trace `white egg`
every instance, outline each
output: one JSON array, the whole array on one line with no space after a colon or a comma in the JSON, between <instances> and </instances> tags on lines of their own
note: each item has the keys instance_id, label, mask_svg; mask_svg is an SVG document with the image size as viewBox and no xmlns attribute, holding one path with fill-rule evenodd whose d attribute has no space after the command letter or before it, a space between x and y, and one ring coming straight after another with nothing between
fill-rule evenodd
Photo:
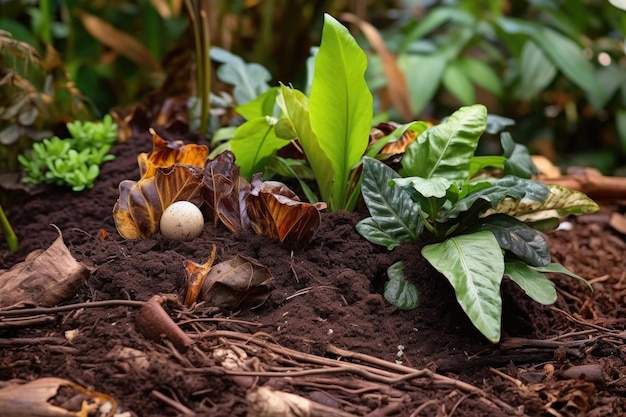
<instances>
[{"instance_id":1,"label":"white egg","mask_svg":"<svg viewBox=\"0 0 626 417\"><path fill-rule=\"evenodd\" d=\"M204 220L201 210L194 204L187 201L178 201L171 204L163 213L160 222L160 230L163 236L171 240L189 241L194 239L202 233L204 225Z\"/></svg>"}]
</instances>

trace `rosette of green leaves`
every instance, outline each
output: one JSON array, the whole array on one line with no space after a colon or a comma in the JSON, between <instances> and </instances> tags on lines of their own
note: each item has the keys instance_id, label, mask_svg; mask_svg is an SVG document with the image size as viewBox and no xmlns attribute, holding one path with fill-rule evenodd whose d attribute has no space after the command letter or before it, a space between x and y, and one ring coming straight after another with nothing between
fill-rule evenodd
<instances>
[{"instance_id":1,"label":"rosette of green leaves","mask_svg":"<svg viewBox=\"0 0 626 417\"><path fill-rule=\"evenodd\" d=\"M23 166L27 182L34 184L40 184L44 183L70 187L75 191L81 191L93 187L100 172L100 165L105 162L114 159L114 155L108 153L117 138L117 126L113 121L110 115L106 115L101 122L85 122L77 121L67 124L68 129L73 138L68 139L61 139L57 136L44 140L40 143L34 143L31 151L26 155L19 155L18 159Z\"/></svg>"},{"instance_id":2,"label":"rosette of green leaves","mask_svg":"<svg viewBox=\"0 0 626 417\"><path fill-rule=\"evenodd\" d=\"M529 178L535 169L525 147L514 143L508 134L501 134L504 156L474 156L477 146L487 124L487 112L483 105L475 105L461 108L442 123L426 130L408 148L402 160L401 176L382 162L365 157L362 193L371 215L357 225L358 232L371 242L391 249L404 243L426 237L435 242L424 246L420 253L431 265L445 276L454 288L457 300L471 321L486 338L493 342L500 340L501 304L500 285L504 275L508 276L533 299L546 305L556 301L555 284L545 276L545 272L558 272L582 279L559 264L552 263L547 241L540 230L550 230L559 224L559 217L596 211L599 207L584 194L561 187L545 185ZM397 268L391 268L394 273L389 275L394 282L390 287L402 290L386 293L387 298L401 308L415 308L417 301L407 295L407 289L414 291ZM494 167L504 173L500 178L487 175Z\"/></svg>"}]
</instances>

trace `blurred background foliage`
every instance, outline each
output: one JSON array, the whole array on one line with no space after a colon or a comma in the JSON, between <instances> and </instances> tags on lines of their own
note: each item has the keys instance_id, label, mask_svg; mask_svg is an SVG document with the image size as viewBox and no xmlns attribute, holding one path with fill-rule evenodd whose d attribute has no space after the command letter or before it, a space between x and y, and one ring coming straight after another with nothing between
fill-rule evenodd
<instances>
[{"instance_id":1,"label":"blurred background foliage","mask_svg":"<svg viewBox=\"0 0 626 417\"><path fill-rule=\"evenodd\" d=\"M131 107L158 92L160 99L197 95L194 33L190 22L189 3L205 11L211 44L231 52L249 62L261 64L271 75L270 86L280 81L303 89L307 83L307 59L320 40L323 15L327 11L345 22L371 57L367 81L375 93L377 120L440 119L463 104L481 103L487 105L491 113L516 119L514 138L558 163L596 166L606 173L619 173L626 160L626 56L624 48L626 13L603 0L237 0L229 1L203 0L188 2L181 0L42 0L0 0L0 73L0 140L6 153L13 139L4 130L20 124L20 149L41 136L34 132L56 132L60 122L101 117L113 108ZM215 95L233 88L217 78L215 59L210 84Z\"/></svg>"}]
</instances>

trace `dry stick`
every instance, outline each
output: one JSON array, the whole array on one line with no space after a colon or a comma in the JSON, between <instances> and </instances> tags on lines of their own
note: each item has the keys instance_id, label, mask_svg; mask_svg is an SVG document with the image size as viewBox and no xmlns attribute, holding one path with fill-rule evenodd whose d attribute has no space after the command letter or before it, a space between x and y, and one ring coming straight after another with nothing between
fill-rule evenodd
<instances>
[{"instance_id":1,"label":"dry stick","mask_svg":"<svg viewBox=\"0 0 626 417\"><path fill-rule=\"evenodd\" d=\"M518 415L518 411L513 407L497 398L492 398L483 390L475 386L456 379L444 376L424 368L421 372L432 380L435 385L449 385L470 393L476 394L494 404L491 405L497 406L506 410L513 415ZM407 376L416 373L415 369L394 363L389 362L369 355L352 352L330 345L326 350L343 357L352 358L367 362L392 369L396 371L405 373Z\"/></svg>"},{"instance_id":2,"label":"dry stick","mask_svg":"<svg viewBox=\"0 0 626 417\"><path fill-rule=\"evenodd\" d=\"M141 307L147 302L130 300L104 300L102 301L86 302L60 306L52 307L40 307L11 310L0 310L0 317L6 317L28 315L51 314L85 308L108 307L115 306Z\"/></svg>"},{"instance_id":3,"label":"dry stick","mask_svg":"<svg viewBox=\"0 0 626 417\"><path fill-rule=\"evenodd\" d=\"M416 409L411 413L410 417L416 417L425 409L429 407L435 405L438 409L439 400L432 399L427 401L422 404Z\"/></svg>"},{"instance_id":4,"label":"dry stick","mask_svg":"<svg viewBox=\"0 0 626 417\"><path fill-rule=\"evenodd\" d=\"M179 402L172 399L159 392L160 391L152 390L151 395L157 399L163 402L172 408L186 416L196 416L196 413Z\"/></svg>"},{"instance_id":5,"label":"dry stick","mask_svg":"<svg viewBox=\"0 0 626 417\"><path fill-rule=\"evenodd\" d=\"M329 373L346 372L355 374L374 381L389 384L394 384L419 378L428 378L436 385L452 386L467 392L474 393L487 400L495 407L499 407L514 415L526 416L526 414L521 414L512 406L496 398L490 399L486 392L477 387L465 382L438 374L427 369L418 370L389 362L371 356L344 350L334 346L329 346L328 351L339 355L339 356L356 358L389 369L401 372L405 375L399 376L395 373L364 365L337 366L338 360L329 359L318 356L295 351L260 339L254 335L249 335L228 331L215 331L201 335L205 337L230 337L241 340L246 340L250 343L254 343L278 353L282 353L294 357L298 357L311 363L332 367L319 370L312 370L288 372L266 372L232 371L224 370L224 373L239 376L261 376L284 377ZM190 369L195 372L201 369Z\"/></svg>"}]
</instances>

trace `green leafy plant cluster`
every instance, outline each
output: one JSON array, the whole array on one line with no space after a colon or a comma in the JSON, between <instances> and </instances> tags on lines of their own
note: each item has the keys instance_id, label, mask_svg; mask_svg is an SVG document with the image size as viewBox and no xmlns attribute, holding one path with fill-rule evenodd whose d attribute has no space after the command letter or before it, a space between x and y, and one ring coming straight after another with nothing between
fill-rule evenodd
<instances>
[{"instance_id":1,"label":"green leafy plant cluster","mask_svg":"<svg viewBox=\"0 0 626 417\"><path fill-rule=\"evenodd\" d=\"M548 305L556 301L555 285L543 273L557 272L580 278L559 264L552 262L547 242L542 232L558 227L560 217L597 211L599 207L584 194L558 186L550 186L530 179L535 168L525 147L515 143L506 131L501 134L503 156L475 156L477 145L487 126L487 112L483 105L474 105L459 109L444 122L427 129L408 148L401 161L402 167L399 173L376 159L365 157L362 185L362 194L371 215L356 226L359 233L373 243L385 246L390 250L404 243L421 239L429 243L422 248L421 255L450 282L455 291L457 300L473 324L492 342L499 341L502 306L500 287L503 276L507 276L516 283L535 301ZM416 288L404 279L402 264L395 264L387 271L390 278L385 294L389 301L404 309L415 308L418 301Z\"/></svg>"},{"instance_id":2,"label":"green leafy plant cluster","mask_svg":"<svg viewBox=\"0 0 626 417\"><path fill-rule=\"evenodd\" d=\"M310 190L304 179L315 178L321 198L326 203L330 212L342 209L353 210L359 196L360 172L359 168L362 156L366 153L373 114L373 99L364 77L367 64L367 58L347 29L329 15L325 15L321 45L316 55L310 95L286 85L269 89L255 99L235 109L247 120L236 131L230 142L230 148L235 155L243 176L250 177L257 172L267 172L266 168L271 162L276 171L298 178L310 201L316 201L316 197ZM301 160L275 157L277 151L296 141L306 160L306 164ZM281 111L276 114L276 106Z\"/></svg>"},{"instance_id":3,"label":"green leafy plant cluster","mask_svg":"<svg viewBox=\"0 0 626 417\"><path fill-rule=\"evenodd\" d=\"M100 172L100 165L115 158L109 152L117 137L117 126L113 121L110 115L106 115L101 122L79 121L68 123L67 127L72 137L68 139L61 139L56 136L34 144L32 150L25 155L18 155L19 162L23 165L27 182L34 184L40 184L45 183L71 187L75 192L94 187L94 183Z\"/></svg>"}]
</instances>

